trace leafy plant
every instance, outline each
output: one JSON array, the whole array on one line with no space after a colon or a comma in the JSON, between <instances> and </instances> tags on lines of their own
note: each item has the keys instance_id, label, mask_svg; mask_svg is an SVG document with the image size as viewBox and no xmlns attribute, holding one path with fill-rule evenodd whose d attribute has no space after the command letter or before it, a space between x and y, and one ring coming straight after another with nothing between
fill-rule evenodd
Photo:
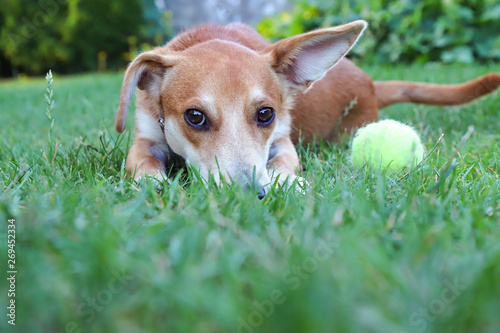
<instances>
[{"instance_id":1,"label":"leafy plant","mask_svg":"<svg viewBox=\"0 0 500 333\"><path fill-rule=\"evenodd\" d=\"M157 44L168 38L173 33L168 28L168 18L153 15L154 0L112 0L108 1L90 0L42 0L38 1L20 0L3 0L0 15L0 48L3 54L0 59L9 61L10 71L29 74L42 74L51 69L55 72L62 73L115 69L122 67L142 48L149 48L150 43ZM2 74L8 72L3 63L0 67Z\"/></svg>"},{"instance_id":2,"label":"leafy plant","mask_svg":"<svg viewBox=\"0 0 500 333\"><path fill-rule=\"evenodd\" d=\"M258 31L271 40L275 40L317 28L339 25L358 19L366 19L370 26L358 45L352 51L352 55L367 61L382 62L410 62L425 63L431 61L471 63L475 61L485 61L500 60L500 3L495 0L452 1L440 0L402 0L397 2L385 0L358 1L354 0L328 1L324 0L308 1L296 1L294 11L263 19L258 26Z\"/></svg>"}]
</instances>

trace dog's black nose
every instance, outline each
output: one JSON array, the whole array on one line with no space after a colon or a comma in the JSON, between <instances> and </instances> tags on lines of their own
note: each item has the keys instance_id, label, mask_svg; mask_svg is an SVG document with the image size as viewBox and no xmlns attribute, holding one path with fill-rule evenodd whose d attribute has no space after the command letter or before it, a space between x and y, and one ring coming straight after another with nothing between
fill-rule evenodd
<instances>
[{"instance_id":1,"label":"dog's black nose","mask_svg":"<svg viewBox=\"0 0 500 333\"><path fill-rule=\"evenodd\" d=\"M266 194L266 190L263 188L261 188L258 193L258 197L261 201L265 196Z\"/></svg>"}]
</instances>

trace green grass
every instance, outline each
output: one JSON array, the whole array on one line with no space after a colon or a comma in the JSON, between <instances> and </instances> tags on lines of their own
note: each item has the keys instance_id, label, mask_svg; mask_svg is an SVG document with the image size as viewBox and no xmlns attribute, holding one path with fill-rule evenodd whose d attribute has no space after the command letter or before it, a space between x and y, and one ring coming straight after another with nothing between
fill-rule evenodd
<instances>
[{"instance_id":1,"label":"green grass","mask_svg":"<svg viewBox=\"0 0 500 333\"><path fill-rule=\"evenodd\" d=\"M140 188L124 177L123 162L132 139L133 117L129 117L128 131L120 137L113 130L122 74L93 74L70 77L54 77L53 144L48 141L50 122L45 114L45 80L0 83L0 173L1 268L7 271L7 219L16 218L17 310L16 327L6 324L7 289L6 272L0 282L2 316L0 332L383 332L500 332L500 93L467 106L448 108L408 105L395 105L381 112L381 118L391 118L415 125L428 151L432 149L443 132L445 136L422 167L405 177L401 174L377 174L351 168L347 161L347 146L326 144L298 149L310 188L305 195L279 190L260 202L253 193L236 188L209 191L183 173L159 193L151 183ZM408 67L373 67L365 68L376 79L402 79L435 82L459 82L492 71L500 71L499 67L429 65ZM459 143L471 124L475 130L459 151ZM449 164L456 156L456 167L449 169Z\"/></svg>"}]
</instances>

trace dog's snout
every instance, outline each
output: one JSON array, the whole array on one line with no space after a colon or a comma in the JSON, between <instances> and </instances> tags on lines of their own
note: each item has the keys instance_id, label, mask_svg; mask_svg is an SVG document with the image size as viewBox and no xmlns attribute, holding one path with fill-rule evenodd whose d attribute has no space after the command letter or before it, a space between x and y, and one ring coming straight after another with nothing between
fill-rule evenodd
<instances>
[{"instance_id":1,"label":"dog's snout","mask_svg":"<svg viewBox=\"0 0 500 333\"><path fill-rule=\"evenodd\" d=\"M258 198L261 200L265 197L266 193L266 192L265 188L261 188L258 193Z\"/></svg>"},{"instance_id":2,"label":"dog's snout","mask_svg":"<svg viewBox=\"0 0 500 333\"><path fill-rule=\"evenodd\" d=\"M257 191L257 194L258 198L262 200L265 196L267 192L266 188L261 182L262 179L256 179L255 174L255 172L249 171L248 170L241 173L240 174L240 181L245 184L246 188L252 191Z\"/></svg>"}]
</instances>

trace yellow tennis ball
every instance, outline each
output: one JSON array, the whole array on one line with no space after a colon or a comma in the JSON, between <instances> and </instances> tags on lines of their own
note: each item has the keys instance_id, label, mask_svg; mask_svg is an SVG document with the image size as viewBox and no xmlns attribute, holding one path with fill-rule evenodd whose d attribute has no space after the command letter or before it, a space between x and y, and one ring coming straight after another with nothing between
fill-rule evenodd
<instances>
[{"instance_id":1,"label":"yellow tennis ball","mask_svg":"<svg viewBox=\"0 0 500 333\"><path fill-rule=\"evenodd\" d=\"M352 142L350 160L353 167L360 168L365 165L375 169L385 169L400 170L413 167L419 164L423 160L425 152L419 136L413 128L397 121L391 120L384 120L376 123L372 123L358 130Z\"/></svg>"}]
</instances>

